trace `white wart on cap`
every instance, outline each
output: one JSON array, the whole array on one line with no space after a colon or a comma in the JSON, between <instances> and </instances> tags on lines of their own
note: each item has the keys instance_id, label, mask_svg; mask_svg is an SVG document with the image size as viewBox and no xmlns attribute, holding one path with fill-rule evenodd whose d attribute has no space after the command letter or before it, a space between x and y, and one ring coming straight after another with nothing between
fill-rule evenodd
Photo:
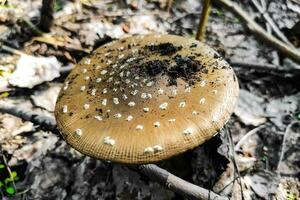
<instances>
[{"instance_id":1,"label":"white wart on cap","mask_svg":"<svg viewBox=\"0 0 300 200\"><path fill-rule=\"evenodd\" d=\"M99 48L90 56L83 59L67 77L68 88L61 91L57 102L55 114L58 126L65 140L73 147L84 154L100 159L124 163L149 163L162 160L196 147L212 137L228 120L233 110L238 94L238 83L232 68L216 52L206 45L194 40L172 35L150 35L145 37L136 36L123 39L110 43Z\"/></svg>"}]
</instances>

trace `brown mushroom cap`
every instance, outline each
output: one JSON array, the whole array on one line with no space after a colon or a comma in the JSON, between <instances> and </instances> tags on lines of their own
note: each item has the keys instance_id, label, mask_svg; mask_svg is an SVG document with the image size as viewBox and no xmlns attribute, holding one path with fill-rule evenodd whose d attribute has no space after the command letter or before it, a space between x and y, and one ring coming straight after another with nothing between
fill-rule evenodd
<instances>
[{"instance_id":1,"label":"brown mushroom cap","mask_svg":"<svg viewBox=\"0 0 300 200\"><path fill-rule=\"evenodd\" d=\"M58 99L55 112L58 126L65 140L73 147L84 154L95 158L124 163L148 163L162 160L193 148L209 139L221 129L230 117L238 94L238 83L232 68L213 50L201 42L174 35L151 35L147 36L133 36L113 42L99 48L89 57L84 58L75 68L67 78Z\"/></svg>"}]
</instances>

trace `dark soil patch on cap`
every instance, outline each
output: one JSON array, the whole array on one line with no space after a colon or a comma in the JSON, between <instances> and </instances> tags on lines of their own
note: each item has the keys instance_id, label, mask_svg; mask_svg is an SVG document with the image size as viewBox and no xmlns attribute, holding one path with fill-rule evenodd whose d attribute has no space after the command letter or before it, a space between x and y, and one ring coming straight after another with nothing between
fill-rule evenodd
<instances>
[{"instance_id":1,"label":"dark soil patch on cap","mask_svg":"<svg viewBox=\"0 0 300 200\"><path fill-rule=\"evenodd\" d=\"M162 44L154 45L149 45L145 46L151 51L153 51L157 52L161 55L169 55L173 54L182 49L182 46L175 46L171 43L160 43Z\"/></svg>"}]
</instances>

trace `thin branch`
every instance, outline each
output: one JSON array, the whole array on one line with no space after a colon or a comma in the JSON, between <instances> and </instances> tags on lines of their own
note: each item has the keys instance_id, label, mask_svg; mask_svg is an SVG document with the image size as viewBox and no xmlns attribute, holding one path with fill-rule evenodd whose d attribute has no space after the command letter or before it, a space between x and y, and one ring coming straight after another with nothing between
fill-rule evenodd
<instances>
[{"instance_id":1,"label":"thin branch","mask_svg":"<svg viewBox=\"0 0 300 200\"><path fill-rule=\"evenodd\" d=\"M196 40L200 40L200 41L204 39L205 35L206 26L211 10L211 0L204 0L204 3L201 16L197 32L196 36Z\"/></svg>"},{"instance_id":2,"label":"thin branch","mask_svg":"<svg viewBox=\"0 0 300 200\"><path fill-rule=\"evenodd\" d=\"M146 175L152 180L157 182L163 185L169 189L186 197L189 199L195 200L204 199L225 200L229 198L223 197L213 192L195 185L188 182L176 176L175 176L167 171L153 164L148 164L146 165L141 165L138 167L140 171Z\"/></svg>"},{"instance_id":3,"label":"thin branch","mask_svg":"<svg viewBox=\"0 0 300 200\"><path fill-rule=\"evenodd\" d=\"M253 63L238 61L229 61L229 62L232 66L245 68L250 69L254 69L258 71L266 71L270 72L271 71L284 74L287 73L299 74L300 72L300 68L295 68L291 69L281 68L278 66L273 64L265 63Z\"/></svg>"},{"instance_id":4,"label":"thin branch","mask_svg":"<svg viewBox=\"0 0 300 200\"><path fill-rule=\"evenodd\" d=\"M49 131L50 131L61 137L59 133L58 132L56 125L56 121L52 118L45 116L40 115L31 111L26 111L13 105L12 104L1 101L0 102L0 112L10 114L14 116L18 117L26 121L28 121L32 122L32 123L40 126L42 130Z\"/></svg>"},{"instance_id":5,"label":"thin branch","mask_svg":"<svg viewBox=\"0 0 300 200\"><path fill-rule=\"evenodd\" d=\"M283 139L281 147L281 151L279 160L277 166L277 171L279 174L279 168L282 161L285 153L286 151L286 145L285 145L287 138L288 133L290 132L292 127L296 124L300 122L295 121L291 123L286 127L286 130L285 130Z\"/></svg>"},{"instance_id":6,"label":"thin branch","mask_svg":"<svg viewBox=\"0 0 300 200\"><path fill-rule=\"evenodd\" d=\"M187 197L191 199L202 199L207 200L211 199L220 200L224 200L228 199L217 194L204 188L199 187L180 178L175 176L167 171L153 164L148 164L146 165L139 165L138 170L149 177L151 179L165 186L169 189L175 192ZM50 131L55 133L61 135L56 132L58 132L55 120L49 117L36 114L30 111L26 111L8 103L2 102L0 100L0 112L10 114L20 118L24 120L29 121L37 125L40 125L43 130Z\"/></svg>"},{"instance_id":7,"label":"thin branch","mask_svg":"<svg viewBox=\"0 0 300 200\"><path fill-rule=\"evenodd\" d=\"M263 128L266 126L264 124L260 126L253 129L244 135L238 142L235 146L234 149L234 151L240 151L240 149L242 145L243 143L244 145L244 142L248 140L249 137L255 134Z\"/></svg>"},{"instance_id":8,"label":"thin branch","mask_svg":"<svg viewBox=\"0 0 300 200\"><path fill-rule=\"evenodd\" d=\"M293 46L286 37L280 30L277 26L273 20L270 16L268 12L267 13L265 9L264 11L264 6L262 6L256 1L258 0L251 0L251 1L253 4L263 17L270 26L276 35L284 42L291 46Z\"/></svg>"},{"instance_id":9,"label":"thin branch","mask_svg":"<svg viewBox=\"0 0 300 200\"><path fill-rule=\"evenodd\" d=\"M44 0L42 1L41 16L40 25L41 29L47 32L49 32L53 24L54 17L53 16L54 10L55 0Z\"/></svg>"},{"instance_id":10,"label":"thin branch","mask_svg":"<svg viewBox=\"0 0 300 200\"><path fill-rule=\"evenodd\" d=\"M282 42L267 32L257 24L254 20L250 18L248 14L237 4L229 0L214 0L215 3L222 6L228 10L233 13L244 22L244 23L252 33L256 35L262 40L268 43L274 48L281 52L283 54L291 59L296 62L300 64L300 51L292 47L290 47L286 44Z\"/></svg>"}]
</instances>

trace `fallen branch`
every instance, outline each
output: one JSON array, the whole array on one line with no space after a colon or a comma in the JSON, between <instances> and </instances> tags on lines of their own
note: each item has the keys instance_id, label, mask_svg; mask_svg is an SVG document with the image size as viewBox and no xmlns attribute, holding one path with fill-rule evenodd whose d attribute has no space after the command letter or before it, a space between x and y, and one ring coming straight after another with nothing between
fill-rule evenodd
<instances>
[{"instance_id":1,"label":"fallen branch","mask_svg":"<svg viewBox=\"0 0 300 200\"><path fill-rule=\"evenodd\" d=\"M257 0L251 0L251 1L253 4L263 17L270 26L274 32L282 41L286 43L290 46L292 46L292 45L283 33L282 33L273 20L270 16L268 12L266 12L264 7L258 4Z\"/></svg>"},{"instance_id":2,"label":"fallen branch","mask_svg":"<svg viewBox=\"0 0 300 200\"><path fill-rule=\"evenodd\" d=\"M148 164L144 165L139 165L138 170L142 173L148 176L151 180L156 181L161 184L165 186L169 189L173 191L189 198L190 199L200 199L207 200L211 199L218 200L224 200L228 199L217 194L211 191L188 182L180 178L175 176L167 171L153 164ZM56 121L50 117L39 115L30 111L25 111L9 103L1 101L0 104L0 112L10 114L20 118L27 121L30 121L35 124L41 126L42 129L46 131L50 131L61 137L57 130Z\"/></svg>"},{"instance_id":3,"label":"fallen branch","mask_svg":"<svg viewBox=\"0 0 300 200\"><path fill-rule=\"evenodd\" d=\"M230 65L235 67L239 67L249 69L253 69L259 71L265 71L269 72L272 71L278 73L284 74L286 73L299 74L300 72L300 68L286 69L288 68L281 68L278 66L273 64L263 63L253 63L238 61L229 61Z\"/></svg>"},{"instance_id":4,"label":"fallen branch","mask_svg":"<svg viewBox=\"0 0 300 200\"><path fill-rule=\"evenodd\" d=\"M198 29L196 35L196 40L202 41L204 38L205 37L206 25L208 21L209 16L211 11L211 2L212 4L211 0L204 0L204 3L200 20L198 27Z\"/></svg>"},{"instance_id":5,"label":"fallen branch","mask_svg":"<svg viewBox=\"0 0 300 200\"><path fill-rule=\"evenodd\" d=\"M188 182L176 176L161 168L156 165L152 164L148 164L146 165L141 165L138 167L140 171L146 175L152 180L157 182L163 185L169 189L186 197L189 199L196 199L194 200L204 199L225 200L229 198L223 197L213 192L195 185Z\"/></svg>"},{"instance_id":6,"label":"fallen branch","mask_svg":"<svg viewBox=\"0 0 300 200\"><path fill-rule=\"evenodd\" d=\"M283 54L291 59L296 62L300 64L300 51L292 47L290 47L286 44L282 42L267 32L257 24L254 20L250 18L248 14L237 4L229 0L214 0L213 2L225 8L236 15L237 17L241 19L251 32L259 37L259 38L268 43Z\"/></svg>"}]
</instances>

